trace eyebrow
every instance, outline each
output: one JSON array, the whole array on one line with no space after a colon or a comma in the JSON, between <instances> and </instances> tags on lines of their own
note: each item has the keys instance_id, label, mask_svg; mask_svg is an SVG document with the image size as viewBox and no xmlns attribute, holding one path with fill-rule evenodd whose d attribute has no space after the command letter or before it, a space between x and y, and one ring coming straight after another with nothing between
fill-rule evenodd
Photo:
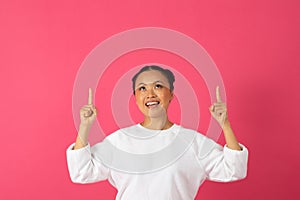
<instances>
[{"instance_id":1,"label":"eyebrow","mask_svg":"<svg viewBox=\"0 0 300 200\"><path fill-rule=\"evenodd\" d=\"M163 83L165 82L158 80L154 82L151 84L160 83L165 84ZM142 82L143 83L139 83L137 86L137 87L141 85L146 85L146 84Z\"/></svg>"}]
</instances>

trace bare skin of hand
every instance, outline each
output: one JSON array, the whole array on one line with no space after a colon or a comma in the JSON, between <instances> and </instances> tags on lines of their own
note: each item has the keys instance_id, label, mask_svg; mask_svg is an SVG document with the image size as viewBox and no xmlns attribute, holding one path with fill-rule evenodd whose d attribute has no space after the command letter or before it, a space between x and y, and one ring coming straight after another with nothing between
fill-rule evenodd
<instances>
[{"instance_id":1,"label":"bare skin of hand","mask_svg":"<svg viewBox=\"0 0 300 200\"><path fill-rule=\"evenodd\" d=\"M219 124L222 127L224 135L226 142L227 147L231 149L238 150L242 150L237 140L231 127L230 123L228 119L227 107L225 103L223 102L222 102L220 94L219 88L217 85L216 90L216 96L217 102L212 104L209 108L210 112L213 117Z\"/></svg>"},{"instance_id":2,"label":"bare skin of hand","mask_svg":"<svg viewBox=\"0 0 300 200\"><path fill-rule=\"evenodd\" d=\"M97 114L97 110L95 106L93 104L93 95L92 90L93 89L89 88L88 103L88 104L83 106L80 111L80 118L81 122L79 128L78 134L74 148L74 149L78 149L83 147L87 145L88 141L88 137L90 129L96 118Z\"/></svg>"}]
</instances>

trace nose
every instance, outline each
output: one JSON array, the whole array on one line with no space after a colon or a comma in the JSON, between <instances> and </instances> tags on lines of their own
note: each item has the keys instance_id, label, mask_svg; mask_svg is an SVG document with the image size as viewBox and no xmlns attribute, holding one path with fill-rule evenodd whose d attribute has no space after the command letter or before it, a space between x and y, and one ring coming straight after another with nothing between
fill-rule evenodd
<instances>
[{"instance_id":1,"label":"nose","mask_svg":"<svg viewBox=\"0 0 300 200\"><path fill-rule=\"evenodd\" d=\"M152 89L148 89L147 98L152 98L156 97L155 91L151 88Z\"/></svg>"}]
</instances>

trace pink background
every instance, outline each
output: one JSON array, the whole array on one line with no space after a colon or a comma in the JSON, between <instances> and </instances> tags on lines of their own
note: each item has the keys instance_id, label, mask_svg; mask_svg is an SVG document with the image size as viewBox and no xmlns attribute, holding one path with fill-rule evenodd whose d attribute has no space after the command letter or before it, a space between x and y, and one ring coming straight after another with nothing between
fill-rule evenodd
<instances>
[{"instance_id":1,"label":"pink background","mask_svg":"<svg viewBox=\"0 0 300 200\"><path fill-rule=\"evenodd\" d=\"M135 0L129 1L17 1L0 1L0 67L1 95L0 104L1 142L0 199L74 199L113 199L117 191L107 182L84 185L73 184L70 180L67 169L65 153L66 147L75 140L76 134L72 112L72 91L77 72L81 64L90 51L102 41L115 34L132 28L152 26L177 30L193 38L205 48L218 66L225 85L230 119L237 136L250 150L248 175L245 180L226 184L206 181L200 189L196 199L257 199L299 199L298 179L300 179L299 134L299 107L300 97L298 84L300 63L297 55L299 47L299 3L295 0L264 0L242 1L238 0L192 1L139 1ZM159 62L169 65L181 63L185 67L184 61L165 52L144 50L126 55L117 60L110 69L114 69L118 65L135 66L142 63ZM99 85L96 94L96 106L102 97L108 94L116 80L103 77L103 82L108 85L108 90ZM199 131L205 132L209 119L209 113L204 110L209 106L209 101L204 94L201 113L203 120L200 125ZM105 129L108 133L117 127L112 121L100 114L98 120L107 120ZM208 91L199 80L200 94ZM220 137L219 143L224 144L224 138ZM99 112L110 113L109 108ZM135 108L131 108L132 112L136 112Z\"/></svg>"}]
</instances>

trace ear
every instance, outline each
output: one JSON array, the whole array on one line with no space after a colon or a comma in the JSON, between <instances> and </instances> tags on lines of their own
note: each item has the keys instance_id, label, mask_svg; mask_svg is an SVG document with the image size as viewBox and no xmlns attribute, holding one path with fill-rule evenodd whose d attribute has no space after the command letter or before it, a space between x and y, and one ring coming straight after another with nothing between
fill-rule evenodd
<instances>
[{"instance_id":1,"label":"ear","mask_svg":"<svg viewBox=\"0 0 300 200\"><path fill-rule=\"evenodd\" d=\"M135 92L134 91L133 95L136 105L137 103L137 101Z\"/></svg>"},{"instance_id":2,"label":"ear","mask_svg":"<svg viewBox=\"0 0 300 200\"><path fill-rule=\"evenodd\" d=\"M171 93L171 97L169 101L170 102L173 100L174 96L173 90Z\"/></svg>"}]
</instances>

